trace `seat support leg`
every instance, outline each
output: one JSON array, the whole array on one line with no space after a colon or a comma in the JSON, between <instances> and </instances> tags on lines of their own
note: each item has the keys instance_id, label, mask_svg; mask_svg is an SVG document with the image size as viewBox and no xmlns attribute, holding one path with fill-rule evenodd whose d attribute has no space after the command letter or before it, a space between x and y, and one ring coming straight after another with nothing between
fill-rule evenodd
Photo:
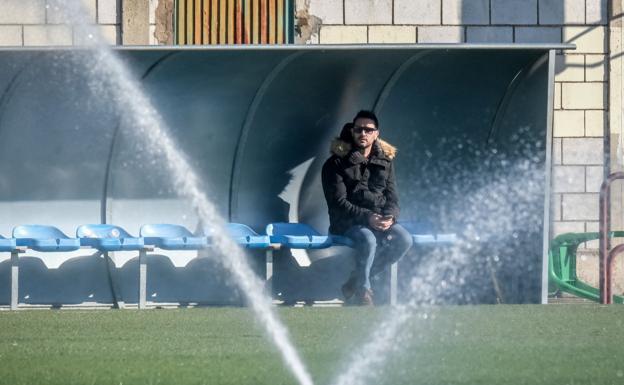
<instances>
[{"instance_id":1,"label":"seat support leg","mask_svg":"<svg viewBox=\"0 0 624 385\"><path fill-rule=\"evenodd\" d=\"M147 267L146 262L147 256L147 252L144 248L139 253L139 298L138 309L146 309L146 283Z\"/></svg>"},{"instance_id":2,"label":"seat support leg","mask_svg":"<svg viewBox=\"0 0 624 385\"><path fill-rule=\"evenodd\" d=\"M397 300L398 278L398 263L396 262L391 265L390 272L390 304L393 306L397 304Z\"/></svg>"},{"instance_id":3,"label":"seat support leg","mask_svg":"<svg viewBox=\"0 0 624 385\"><path fill-rule=\"evenodd\" d=\"M272 300L272 288L273 266L273 253L274 253L273 249L267 249L266 252L265 256L266 262L266 289L268 294L271 298Z\"/></svg>"},{"instance_id":4,"label":"seat support leg","mask_svg":"<svg viewBox=\"0 0 624 385\"><path fill-rule=\"evenodd\" d=\"M19 302L19 264L18 251L14 249L11 253L11 286L10 309L13 310L17 310Z\"/></svg>"},{"instance_id":5,"label":"seat support leg","mask_svg":"<svg viewBox=\"0 0 624 385\"><path fill-rule=\"evenodd\" d=\"M125 309L125 304L121 295L121 291L118 280L116 264L111 256L108 252L104 252L103 256L107 265L109 281L109 286L110 284L113 300L113 307L119 309Z\"/></svg>"}]
</instances>

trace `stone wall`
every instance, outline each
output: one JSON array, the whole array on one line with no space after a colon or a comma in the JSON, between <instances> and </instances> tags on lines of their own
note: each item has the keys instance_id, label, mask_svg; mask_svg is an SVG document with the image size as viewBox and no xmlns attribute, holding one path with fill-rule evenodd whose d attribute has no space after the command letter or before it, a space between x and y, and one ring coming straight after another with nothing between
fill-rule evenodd
<instances>
[{"instance_id":1,"label":"stone wall","mask_svg":"<svg viewBox=\"0 0 624 385\"><path fill-rule=\"evenodd\" d=\"M89 37L81 36L79 30L66 23L59 7L60 2L56 0L0 0L0 46L59 46L79 44ZM89 22L97 25L105 39L112 44L117 44L121 42L120 35L120 18L121 0L82 0L89 15Z\"/></svg>"}]
</instances>

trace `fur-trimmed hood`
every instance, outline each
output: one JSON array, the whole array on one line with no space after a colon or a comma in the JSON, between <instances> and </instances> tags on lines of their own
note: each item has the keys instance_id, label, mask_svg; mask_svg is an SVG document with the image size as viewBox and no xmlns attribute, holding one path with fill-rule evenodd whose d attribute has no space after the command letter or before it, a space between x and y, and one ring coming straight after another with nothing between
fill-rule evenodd
<instances>
[{"instance_id":1,"label":"fur-trimmed hood","mask_svg":"<svg viewBox=\"0 0 624 385\"><path fill-rule=\"evenodd\" d=\"M331 142L330 151L331 153L336 155L341 158L344 157L350 153L352 149L352 145L349 143L338 138L336 138ZM383 140L378 138L372 146L378 146L381 151L388 159L392 160L396 156L397 150L394 146Z\"/></svg>"}]
</instances>

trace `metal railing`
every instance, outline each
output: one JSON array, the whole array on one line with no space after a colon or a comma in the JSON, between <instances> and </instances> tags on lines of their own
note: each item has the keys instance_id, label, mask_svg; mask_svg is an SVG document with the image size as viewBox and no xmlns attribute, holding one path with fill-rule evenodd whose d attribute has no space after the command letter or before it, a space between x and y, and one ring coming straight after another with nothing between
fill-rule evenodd
<instances>
[{"instance_id":1,"label":"metal railing","mask_svg":"<svg viewBox=\"0 0 624 385\"><path fill-rule=\"evenodd\" d=\"M600 301L603 304L609 304L613 303L612 285L612 269L613 261L618 254L624 252L624 244L618 245L611 250L610 235L610 191L611 185L615 180L624 179L624 172L617 172L609 175L605 181L601 184L599 207L599 279Z\"/></svg>"}]
</instances>

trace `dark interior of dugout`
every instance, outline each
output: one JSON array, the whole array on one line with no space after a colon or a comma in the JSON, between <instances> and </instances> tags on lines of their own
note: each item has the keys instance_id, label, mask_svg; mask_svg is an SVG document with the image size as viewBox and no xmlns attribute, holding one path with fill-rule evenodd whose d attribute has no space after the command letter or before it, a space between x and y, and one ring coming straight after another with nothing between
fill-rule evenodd
<instances>
[{"instance_id":1,"label":"dark interior of dugout","mask_svg":"<svg viewBox=\"0 0 624 385\"><path fill-rule=\"evenodd\" d=\"M398 147L396 170L402 210L400 221L420 221L424 232L455 233L462 258L456 250L418 246L400 263L400 298L407 301L416 293L434 289L435 296L448 302L495 302L502 292L506 303L541 301L544 220L549 207L545 197L550 171L549 109L549 47L402 46L390 47L174 48L170 47L123 49L117 51L167 124L178 145L201 178L207 194L228 221L248 224L261 234L268 222L301 221L325 233L329 222L320 182L320 169L328 154L329 142L359 109L373 109L380 118L381 137ZM79 224L105 222L121 225L136 235L141 224L157 221L184 224L194 230L198 223L190 206L162 205L163 200L176 199L166 165L144 152L141 141L118 106L105 79L91 79L94 63L88 50L0 50L0 183L0 234L8 236L12 227L25 222L56 225L71 235ZM274 295L287 301L339 299L339 288L349 271L352 257L344 247L307 252L310 266L302 266L284 249L275 257ZM183 274L197 275L199 281L224 278L216 267L193 268L193 260L181 269L164 258L150 262L147 285L158 286L168 301L218 303L234 301L225 283L185 290ZM123 274L129 303L136 297L133 265ZM48 298L50 291L37 286L42 302L67 302L63 297ZM104 279L98 266L86 264L83 274L95 274ZM46 280L43 272L38 285L59 285L62 279ZM0 275L8 275L8 262L0 263ZM2 302L8 302L8 288L0 288ZM81 301L64 289L69 302ZM407 289L416 275L416 292Z\"/></svg>"}]
</instances>

